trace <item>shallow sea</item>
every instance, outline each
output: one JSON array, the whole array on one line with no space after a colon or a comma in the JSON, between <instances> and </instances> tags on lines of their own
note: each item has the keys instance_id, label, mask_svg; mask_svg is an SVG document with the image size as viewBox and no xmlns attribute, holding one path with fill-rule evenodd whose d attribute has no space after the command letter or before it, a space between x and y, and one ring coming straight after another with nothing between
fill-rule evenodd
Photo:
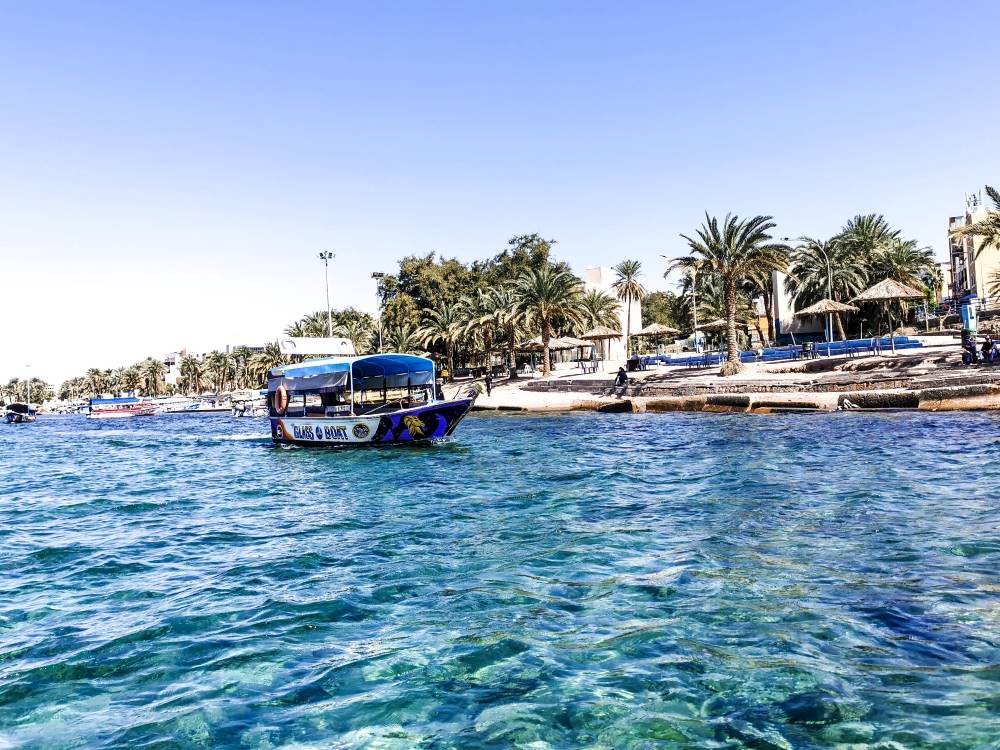
<instances>
[{"instance_id":1,"label":"shallow sea","mask_svg":"<svg viewBox=\"0 0 1000 750\"><path fill-rule=\"evenodd\" d=\"M648 415L472 416L443 444L346 452L271 447L265 421L183 416L100 423L68 416L0 430L0 749L15 748L812 748L1000 748L1000 414L898 414L808 415Z\"/></svg>"}]
</instances>

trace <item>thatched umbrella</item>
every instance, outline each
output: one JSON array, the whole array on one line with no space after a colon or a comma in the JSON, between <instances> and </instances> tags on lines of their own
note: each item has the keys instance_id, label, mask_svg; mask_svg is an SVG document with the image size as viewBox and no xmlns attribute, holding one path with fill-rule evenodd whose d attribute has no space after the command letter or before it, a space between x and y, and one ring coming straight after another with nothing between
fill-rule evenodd
<instances>
[{"instance_id":1,"label":"thatched umbrella","mask_svg":"<svg viewBox=\"0 0 1000 750\"><path fill-rule=\"evenodd\" d=\"M854 306L842 303L829 299L824 299L816 303L795 313L795 317L803 317L824 315L828 316L829 328L832 332L832 322L829 317L836 313L850 312L854 312L859 309Z\"/></svg>"},{"instance_id":2,"label":"thatched umbrella","mask_svg":"<svg viewBox=\"0 0 1000 750\"><path fill-rule=\"evenodd\" d=\"M622 334L606 326L597 326L586 333L581 334L580 338L596 341L608 340L622 337Z\"/></svg>"},{"instance_id":3,"label":"thatched umbrella","mask_svg":"<svg viewBox=\"0 0 1000 750\"><path fill-rule=\"evenodd\" d=\"M728 326L727 322L723 319L720 318L709 322L697 325L697 329L706 332L722 332L726 330ZM738 321L737 320L736 325L746 327L746 324Z\"/></svg>"},{"instance_id":4,"label":"thatched umbrella","mask_svg":"<svg viewBox=\"0 0 1000 750\"><path fill-rule=\"evenodd\" d=\"M886 279L861 293L851 301L858 303L886 303L897 301L920 299L924 299L924 293L892 279ZM894 337L892 331L891 313L889 313L890 342L893 352L895 352Z\"/></svg>"},{"instance_id":5,"label":"thatched umbrella","mask_svg":"<svg viewBox=\"0 0 1000 750\"><path fill-rule=\"evenodd\" d=\"M641 337L652 338L659 346L659 338L665 335L678 334L680 330L658 323L653 323L632 334L637 337Z\"/></svg>"},{"instance_id":6,"label":"thatched umbrella","mask_svg":"<svg viewBox=\"0 0 1000 750\"><path fill-rule=\"evenodd\" d=\"M721 333L728 330L728 325L726 320L720 318L697 326L696 330L712 333L712 332ZM736 326L741 327L745 329L749 328L749 324L745 322L736 321ZM721 351L721 342L722 340L720 335L720 353Z\"/></svg>"},{"instance_id":7,"label":"thatched umbrella","mask_svg":"<svg viewBox=\"0 0 1000 750\"><path fill-rule=\"evenodd\" d=\"M532 370L534 370L535 366L535 353L544 351L544 345L540 335L522 344L518 348L519 350L531 353ZM571 343L563 339L554 337L549 340L549 347L550 351L568 350L576 347L576 343Z\"/></svg>"}]
</instances>

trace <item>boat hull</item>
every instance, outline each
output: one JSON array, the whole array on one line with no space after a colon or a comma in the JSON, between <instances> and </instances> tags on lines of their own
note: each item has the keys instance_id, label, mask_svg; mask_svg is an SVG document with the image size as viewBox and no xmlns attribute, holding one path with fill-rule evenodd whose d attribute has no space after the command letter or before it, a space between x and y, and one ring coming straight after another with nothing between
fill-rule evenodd
<instances>
[{"instance_id":1,"label":"boat hull","mask_svg":"<svg viewBox=\"0 0 1000 750\"><path fill-rule=\"evenodd\" d=\"M87 415L87 419L115 419L139 417L147 417L155 415L155 410L151 408L150 409L123 411L104 411L92 412Z\"/></svg>"},{"instance_id":2,"label":"boat hull","mask_svg":"<svg viewBox=\"0 0 1000 750\"><path fill-rule=\"evenodd\" d=\"M270 417L272 438L276 443L315 446L357 447L433 441L449 436L469 411L475 399L468 398L441 402L383 414L321 418L299 417Z\"/></svg>"},{"instance_id":3,"label":"boat hull","mask_svg":"<svg viewBox=\"0 0 1000 750\"><path fill-rule=\"evenodd\" d=\"M25 424L34 422L36 418L34 415L21 414L12 412L5 413L4 420L9 424Z\"/></svg>"}]
</instances>

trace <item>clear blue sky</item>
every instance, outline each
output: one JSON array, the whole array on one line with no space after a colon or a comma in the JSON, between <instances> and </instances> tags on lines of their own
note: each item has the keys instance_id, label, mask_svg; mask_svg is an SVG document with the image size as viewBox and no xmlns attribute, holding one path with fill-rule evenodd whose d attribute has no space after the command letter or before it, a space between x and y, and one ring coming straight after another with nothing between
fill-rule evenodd
<instances>
[{"instance_id":1,"label":"clear blue sky","mask_svg":"<svg viewBox=\"0 0 1000 750\"><path fill-rule=\"evenodd\" d=\"M176 2L10 3L0 6L0 255L5 273L27 271L32 283L0 300L9 343L0 355L0 377L18 376L24 358L41 377L56 381L88 366L112 367L186 346L196 350L273 338L288 321L324 304L319 249L338 252L332 288L335 303L375 308L371 270L390 270L401 255L432 250L467 260L495 253L512 234L537 231L558 240L557 254L578 269L634 257L643 261L651 288L665 288L659 254L684 252L677 233L695 230L705 211L774 214L781 235L830 235L855 213L875 211L944 257L946 217L960 211L964 192L1000 182L999 100L993 61L1000 2L580 3L190 3Z\"/></svg>"}]
</instances>

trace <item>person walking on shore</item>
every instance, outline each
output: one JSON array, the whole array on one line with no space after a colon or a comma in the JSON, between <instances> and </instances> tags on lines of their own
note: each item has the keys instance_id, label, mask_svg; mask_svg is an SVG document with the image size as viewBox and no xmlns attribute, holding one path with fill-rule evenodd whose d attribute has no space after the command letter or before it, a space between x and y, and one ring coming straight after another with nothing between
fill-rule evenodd
<instances>
[{"instance_id":1,"label":"person walking on shore","mask_svg":"<svg viewBox=\"0 0 1000 750\"><path fill-rule=\"evenodd\" d=\"M488 371L485 376L484 382L488 398L491 394L493 380L492 373Z\"/></svg>"}]
</instances>

